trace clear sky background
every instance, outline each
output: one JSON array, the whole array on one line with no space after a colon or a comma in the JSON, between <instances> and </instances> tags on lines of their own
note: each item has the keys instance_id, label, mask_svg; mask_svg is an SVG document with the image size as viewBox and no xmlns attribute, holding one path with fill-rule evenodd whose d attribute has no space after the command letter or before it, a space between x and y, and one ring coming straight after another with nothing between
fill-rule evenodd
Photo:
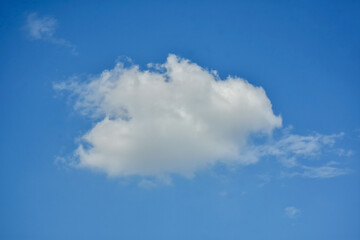
<instances>
[{"instance_id":1,"label":"clear sky background","mask_svg":"<svg viewBox=\"0 0 360 240\"><path fill-rule=\"evenodd\" d=\"M360 1L354 1L92 1L2 1L0 7L0 151L1 155L0 182L0 239L203 239L360 239L360 168L359 157L360 133ZM152 174L145 176L135 173L125 177L120 174L111 177L108 170L75 167L72 157L79 144L79 138L92 129L104 116L90 117L75 109L78 98L70 93L80 89L56 90L57 84L76 78L81 84L96 79L105 69L113 69L116 63L129 58L142 69L147 69L147 63L165 63L169 54L173 54L197 64L205 69L218 71L220 82L230 75L245 79L252 85L262 87L271 103L274 116L282 116L282 127L274 128L269 140L249 138L247 148L279 150L281 155L265 150L253 164L215 162L195 169L192 177L177 173Z\"/></svg>"}]
</instances>

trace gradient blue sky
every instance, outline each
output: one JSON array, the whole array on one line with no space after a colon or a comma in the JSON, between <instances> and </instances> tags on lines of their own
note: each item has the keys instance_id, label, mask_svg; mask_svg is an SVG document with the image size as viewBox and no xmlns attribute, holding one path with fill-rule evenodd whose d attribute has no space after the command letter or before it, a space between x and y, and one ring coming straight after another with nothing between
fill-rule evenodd
<instances>
[{"instance_id":1,"label":"gradient blue sky","mask_svg":"<svg viewBox=\"0 0 360 240\"><path fill-rule=\"evenodd\" d=\"M92 1L2 1L0 9L0 124L1 128L0 141L1 164L0 173L0 239L240 239L347 239L360 240L360 172L359 156L360 132L360 1L115 1L98 2ZM231 75L246 79L253 85L263 87L273 106L274 113L283 117L283 129L292 127L291 134L299 136L329 136L342 133L332 145L323 146L315 157L298 159L306 168L294 170L281 164L275 156L264 156L258 163L247 166L227 166L219 164L212 168L199 171L190 179L172 174L172 185L151 183L144 187L138 184L142 180L140 176L108 178L106 174L72 167L56 159L69 157L77 146L76 139L94 126L96 120L84 116L74 109L72 100L54 90L53 83L66 81L74 75L83 76L98 74L107 69L112 69L117 61L129 57L144 69L147 63L164 63L170 52L208 69L218 70L221 79ZM57 21L57 26L48 37L32 37L25 25L33 12L40 19L49 18ZM320 166L330 166L333 172L322 173L316 172ZM281 129L273 134L280 139L285 133Z\"/></svg>"}]
</instances>

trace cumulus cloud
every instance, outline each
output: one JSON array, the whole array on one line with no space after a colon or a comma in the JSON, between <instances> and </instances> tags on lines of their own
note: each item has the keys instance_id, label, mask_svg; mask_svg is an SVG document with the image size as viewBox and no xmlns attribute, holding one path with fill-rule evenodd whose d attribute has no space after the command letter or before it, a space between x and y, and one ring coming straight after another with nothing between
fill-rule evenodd
<instances>
[{"instance_id":1,"label":"cumulus cloud","mask_svg":"<svg viewBox=\"0 0 360 240\"><path fill-rule=\"evenodd\" d=\"M242 164L255 163L258 159L246 155L247 139L252 133L268 135L276 128L280 127L282 123L281 117L274 114L271 103L263 88L254 86L242 79L235 77L229 77L224 80L220 79L216 72L207 70L188 60L180 58L174 55L169 55L165 63L143 71L138 66L124 67L123 63L118 63L113 69L104 71L101 75L86 82L72 81L55 85L56 90L69 90L76 98L75 107L84 114L100 119L96 125L82 137L82 141L75 153L79 166L103 171L110 175L125 176L134 175L151 176L175 173L191 176L196 170L208 167L220 162L236 162Z\"/></svg>"},{"instance_id":2,"label":"cumulus cloud","mask_svg":"<svg viewBox=\"0 0 360 240\"><path fill-rule=\"evenodd\" d=\"M291 206L290 207L286 207L285 210L285 214L288 218L292 218L293 219L299 216L301 212L301 210L295 207Z\"/></svg>"},{"instance_id":3,"label":"cumulus cloud","mask_svg":"<svg viewBox=\"0 0 360 240\"><path fill-rule=\"evenodd\" d=\"M216 72L205 69L196 64L172 54L170 54L164 64L150 64L144 71L134 64L127 68L123 63L119 63L112 69L103 71L100 75L81 81L74 79L53 85L56 90L68 92L73 98L75 109L97 122L87 133L82 136L74 155L76 160L72 165L104 172L111 176L141 176L145 178L138 185L149 189L160 182L171 185L168 175L179 174L191 177L196 171L212 167L218 163L228 164L232 166L239 164L244 165L256 163L262 158L271 156L279 160L284 167L297 171L287 175L296 176L326 178L342 175L348 173L330 164L320 168L310 167L300 163L298 159L315 158L327 148L331 148L343 134L324 135L316 133L305 136L292 134L289 128L283 129L279 137L273 137L272 132L282 126L282 118L273 112L272 105L263 88L254 86L245 80L237 77L220 78ZM258 138L263 140L256 144Z\"/></svg>"},{"instance_id":4,"label":"cumulus cloud","mask_svg":"<svg viewBox=\"0 0 360 240\"><path fill-rule=\"evenodd\" d=\"M77 55L77 52L75 46L66 40L54 36L58 23L58 21L54 18L50 16L39 17L37 13L31 13L27 16L27 20L26 23L24 27L28 34L31 39L37 40L41 40L53 43L54 44L65 46L71 50L73 54Z\"/></svg>"}]
</instances>

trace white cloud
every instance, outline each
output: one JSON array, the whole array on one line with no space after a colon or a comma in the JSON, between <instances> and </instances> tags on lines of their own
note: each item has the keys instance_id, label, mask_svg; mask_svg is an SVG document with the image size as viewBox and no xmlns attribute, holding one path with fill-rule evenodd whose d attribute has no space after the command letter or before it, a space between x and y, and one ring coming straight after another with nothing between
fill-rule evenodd
<instances>
[{"instance_id":1,"label":"white cloud","mask_svg":"<svg viewBox=\"0 0 360 240\"><path fill-rule=\"evenodd\" d=\"M290 207L286 207L285 210L285 214L288 218L292 218L293 219L299 216L301 212L301 210L295 207L291 206Z\"/></svg>"},{"instance_id":2,"label":"white cloud","mask_svg":"<svg viewBox=\"0 0 360 240\"><path fill-rule=\"evenodd\" d=\"M311 135L304 136L291 134L287 129L285 129L279 139L272 139L264 144L248 146L246 154L256 159L271 156L276 157L283 166L290 169L296 169L292 172L283 172L282 177L291 177L298 176L308 178L331 178L351 173L350 169L345 169L335 165L339 165L339 163L334 161L329 162L323 166L308 166L302 162L307 159L313 160L322 155L323 152L334 153L340 157L345 156L352 156L349 154L344 155L344 152L353 154L351 150L337 149L333 147L337 139L342 138L345 133L327 135L323 135L318 133Z\"/></svg>"},{"instance_id":3,"label":"white cloud","mask_svg":"<svg viewBox=\"0 0 360 240\"><path fill-rule=\"evenodd\" d=\"M344 175L351 173L350 169L341 168L339 162L331 161L322 166L308 166L309 162L306 164L302 163L308 158L312 159L318 157L325 151L329 153L334 153L340 157L351 156L352 152L351 150L337 149L333 147L337 139L342 138L345 133L326 135L315 133L312 135L303 136L291 134L287 131L284 132L280 139L274 140L259 146L254 145L250 150L252 154L258 158L269 156L274 156L279 160L281 164L287 168L295 169L295 171L282 173L282 176L287 177L293 177L297 176L307 178L331 178Z\"/></svg>"},{"instance_id":4,"label":"white cloud","mask_svg":"<svg viewBox=\"0 0 360 240\"><path fill-rule=\"evenodd\" d=\"M289 173L282 173L283 177L293 177L298 176L306 178L316 178L323 179L336 177L349 174L353 171L349 170L351 169L339 167L340 163L333 161L331 161L322 166L315 166L299 165L297 171Z\"/></svg>"},{"instance_id":5,"label":"white cloud","mask_svg":"<svg viewBox=\"0 0 360 240\"><path fill-rule=\"evenodd\" d=\"M341 149L337 149L336 152L339 156L344 157L342 156L346 157L350 157L354 155L354 152L351 150L347 150L340 148Z\"/></svg>"},{"instance_id":6,"label":"white cloud","mask_svg":"<svg viewBox=\"0 0 360 240\"><path fill-rule=\"evenodd\" d=\"M56 19L50 16L40 17L35 13L30 13L27 17L27 19L26 23L24 27L28 33L29 37L35 40L41 40L50 42L54 44L61 45L67 47L71 50L73 54L77 55L77 52L75 46L66 40L60 38L54 37L54 36L58 22Z\"/></svg>"},{"instance_id":7,"label":"white cloud","mask_svg":"<svg viewBox=\"0 0 360 240\"><path fill-rule=\"evenodd\" d=\"M343 175L349 174L352 171L349 169L345 169L339 168L332 166L326 165L324 166L316 167L302 166L303 170L304 170L300 175L307 178L331 178Z\"/></svg>"},{"instance_id":8,"label":"white cloud","mask_svg":"<svg viewBox=\"0 0 360 240\"><path fill-rule=\"evenodd\" d=\"M27 18L27 22L26 26L28 30L29 36L33 38L34 39L47 39L52 37L55 32L56 27L57 23L57 20L52 17L47 16L42 18L38 18L37 13L30 13Z\"/></svg>"},{"instance_id":9,"label":"white cloud","mask_svg":"<svg viewBox=\"0 0 360 240\"><path fill-rule=\"evenodd\" d=\"M311 135L304 136L292 134L286 128L279 139L273 139L265 144L259 145L255 145L248 149L250 155L255 155L258 157L268 156L270 155L275 156L280 159L283 164L289 167L293 167L298 165L296 158L300 157L305 158L310 158L315 157L321 154L323 150L327 147L331 147L335 144L336 140L344 135L343 133L338 134L326 135L315 133Z\"/></svg>"},{"instance_id":10,"label":"white cloud","mask_svg":"<svg viewBox=\"0 0 360 240\"><path fill-rule=\"evenodd\" d=\"M148 69L142 70L136 65L126 67L120 62L113 69L103 71L100 75L84 81L71 80L54 85L54 88L60 91L68 91L75 100L75 109L98 122L83 136L75 153L77 161L74 165L104 172L111 176L140 176L147 177L138 186L150 187L161 183L169 185L165 180L169 174L179 174L190 177L198 170L209 168L220 162L233 166L237 164L246 165L256 163L262 158L270 156L277 158L285 167L296 171L285 176L300 176L310 178L328 178L343 175L349 172L328 164L320 168L303 165L300 160L319 157L327 148L332 148L338 138L342 137L344 133L328 135L315 133L305 136L291 134L289 127L283 129L279 137L272 137L272 131L282 126L282 118L273 113L271 103L263 89L252 85L245 80L235 77L220 79L216 72L207 70L190 61L170 54L164 64L150 64ZM252 136L261 137L263 143L254 143Z\"/></svg>"},{"instance_id":11,"label":"white cloud","mask_svg":"<svg viewBox=\"0 0 360 240\"><path fill-rule=\"evenodd\" d=\"M302 174L302 176L309 178L330 178L339 176L344 175L350 173L350 170L348 169L344 169L338 168L331 166L311 167L307 166L303 166L304 171Z\"/></svg>"},{"instance_id":12,"label":"white cloud","mask_svg":"<svg viewBox=\"0 0 360 240\"><path fill-rule=\"evenodd\" d=\"M281 117L274 115L270 101L261 87L256 87L241 78L230 77L222 81L215 72L204 69L196 64L173 55L169 55L166 62L161 65L157 65L157 69L140 70L138 66L126 68L119 62L113 70L106 70L99 76L85 83L72 81L55 85L57 90L67 90L76 96L75 107L83 113L101 120L87 133L82 137L82 141L75 153L79 161L78 166L99 170L113 176L126 176L133 175L152 176L175 173L190 176L197 170L211 166L219 162L236 162L242 164L255 163L258 159L246 154L248 136L253 133L268 135L276 128L281 126Z\"/></svg>"}]
</instances>

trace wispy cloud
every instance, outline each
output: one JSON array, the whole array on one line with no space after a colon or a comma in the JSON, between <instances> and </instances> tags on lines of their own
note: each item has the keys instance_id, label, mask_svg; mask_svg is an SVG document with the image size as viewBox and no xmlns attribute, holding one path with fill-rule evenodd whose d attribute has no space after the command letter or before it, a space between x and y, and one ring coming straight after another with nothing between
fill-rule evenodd
<instances>
[{"instance_id":1,"label":"wispy cloud","mask_svg":"<svg viewBox=\"0 0 360 240\"><path fill-rule=\"evenodd\" d=\"M142 188L151 189L160 186L171 186L172 184L172 178L166 175L160 175L152 178L143 178L143 179L139 181L138 186Z\"/></svg>"},{"instance_id":2,"label":"wispy cloud","mask_svg":"<svg viewBox=\"0 0 360 240\"><path fill-rule=\"evenodd\" d=\"M321 179L330 178L350 174L352 171L349 169L336 166L335 166L334 162L330 162L322 166L307 166L303 165L299 167L299 170L289 173L282 174L286 177L290 177L299 176L307 178L323 178Z\"/></svg>"},{"instance_id":3,"label":"wispy cloud","mask_svg":"<svg viewBox=\"0 0 360 240\"><path fill-rule=\"evenodd\" d=\"M345 150L341 148L335 148L335 143L344 136L344 133L325 135L317 133L313 133L312 135L306 135L304 136L292 134L289 129L284 129L280 136L262 144L249 146L247 155L257 159L271 156L276 158L286 169L282 174L283 177L291 177L298 176L308 178L330 178L348 174L352 172L349 169L343 168L339 162L331 161L322 166L317 166L318 164L315 160L323 156L324 153L334 154L338 157L350 157L354 153L350 150ZM314 166L308 166L311 162Z\"/></svg>"},{"instance_id":4,"label":"wispy cloud","mask_svg":"<svg viewBox=\"0 0 360 240\"><path fill-rule=\"evenodd\" d=\"M302 174L302 176L309 178L330 178L339 176L343 175L348 174L351 172L349 169L345 169L337 168L332 166L328 166L314 167L303 166L304 171Z\"/></svg>"},{"instance_id":5,"label":"wispy cloud","mask_svg":"<svg viewBox=\"0 0 360 240\"><path fill-rule=\"evenodd\" d=\"M344 133L326 135L315 133L308 135L300 135L292 134L289 129L284 129L279 138L274 138L264 144L257 145L255 144L250 148L248 150L249 154L259 157L268 156L276 156L285 166L289 167L293 167L298 165L297 158L310 158L315 157L321 155L322 152L328 148L332 148L336 141L344 135ZM345 150L339 152L337 150L339 156Z\"/></svg>"},{"instance_id":6,"label":"wispy cloud","mask_svg":"<svg viewBox=\"0 0 360 240\"><path fill-rule=\"evenodd\" d=\"M290 207L286 207L284 211L285 211L285 215L289 218L293 219L298 217L301 213L301 210L295 207L291 206Z\"/></svg>"},{"instance_id":7,"label":"wispy cloud","mask_svg":"<svg viewBox=\"0 0 360 240\"><path fill-rule=\"evenodd\" d=\"M36 40L40 40L49 42L54 44L61 45L70 49L72 53L72 54L77 55L76 47L73 44L66 40L54 36L56 29L58 25L58 21L54 18L50 16L39 17L37 13L30 13L27 17L26 23L24 27L26 30L30 38Z\"/></svg>"},{"instance_id":8,"label":"wispy cloud","mask_svg":"<svg viewBox=\"0 0 360 240\"><path fill-rule=\"evenodd\" d=\"M261 174L259 175L258 176L258 177L260 181L260 184L259 182L258 187L261 187L259 188L263 187L270 182L272 177L270 176L272 175L266 174Z\"/></svg>"}]
</instances>

